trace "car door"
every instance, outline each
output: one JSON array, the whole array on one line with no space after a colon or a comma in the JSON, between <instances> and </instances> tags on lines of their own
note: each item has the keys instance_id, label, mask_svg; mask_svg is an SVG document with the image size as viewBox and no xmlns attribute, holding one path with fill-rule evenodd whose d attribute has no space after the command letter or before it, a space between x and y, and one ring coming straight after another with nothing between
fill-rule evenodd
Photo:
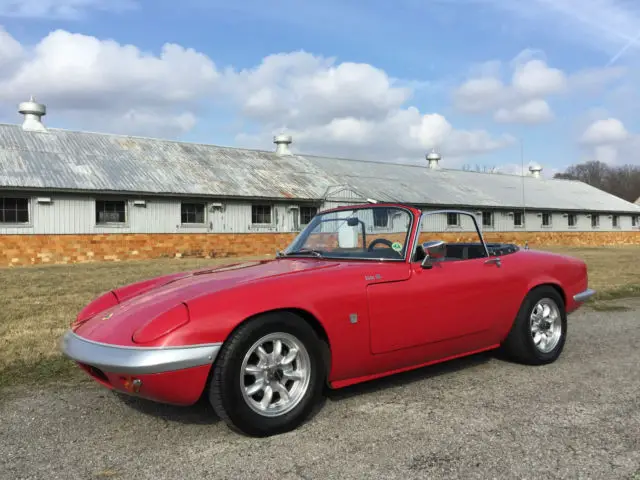
<instances>
[{"instance_id":1,"label":"car door","mask_svg":"<svg viewBox=\"0 0 640 480\"><path fill-rule=\"evenodd\" d=\"M423 268L420 260L410 263L410 277L404 282L368 285L367 291L370 313L371 350L375 355L418 346L471 336L485 335L488 342L491 337L491 329L504 319L506 309L500 301L500 296L509 292L509 279L513 274L510 262L484 256L479 258L446 258L434 261L431 268ZM454 244L450 248L456 248L463 244Z\"/></svg>"}]
</instances>

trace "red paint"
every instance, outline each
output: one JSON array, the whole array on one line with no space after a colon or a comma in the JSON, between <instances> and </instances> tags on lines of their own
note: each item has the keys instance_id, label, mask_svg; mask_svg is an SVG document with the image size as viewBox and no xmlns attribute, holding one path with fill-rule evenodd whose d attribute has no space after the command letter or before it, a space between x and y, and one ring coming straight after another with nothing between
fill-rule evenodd
<instances>
[{"instance_id":1,"label":"red paint","mask_svg":"<svg viewBox=\"0 0 640 480\"><path fill-rule=\"evenodd\" d=\"M563 293L569 313L579 307L571 297L587 288L587 270L583 260L542 252L521 250L501 257L502 267L485 263L486 258L444 262L424 270L418 262L381 262L308 258L287 258L243 263L159 277L115 290L118 304L100 299L84 308L85 316L93 315L75 328L76 333L91 340L119 345L138 346L131 338L142 327L144 346L176 346L224 342L239 324L263 312L281 309L294 309L314 317L326 332L331 351L330 385L336 388L494 348L504 340L528 290L542 284L556 285ZM144 390L156 400L182 404L198 397L204 387L209 366L187 371L154 375L144 379ZM412 252L414 235L421 211L411 208L414 219L408 249ZM187 311L174 318L165 314L181 304L186 305ZM118 384L117 373L107 373L111 382ZM350 323L350 314L358 314L358 323Z\"/></svg>"}]
</instances>

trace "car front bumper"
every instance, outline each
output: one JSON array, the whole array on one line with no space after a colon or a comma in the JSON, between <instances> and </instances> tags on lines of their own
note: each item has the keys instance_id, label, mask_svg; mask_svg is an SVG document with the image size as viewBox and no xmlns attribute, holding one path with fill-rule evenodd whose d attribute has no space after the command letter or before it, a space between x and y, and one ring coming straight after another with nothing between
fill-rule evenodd
<instances>
[{"instance_id":1,"label":"car front bumper","mask_svg":"<svg viewBox=\"0 0 640 480\"><path fill-rule=\"evenodd\" d=\"M584 291L574 295L573 297L574 301L579 302L584 302L590 299L596 292L596 291L592 289L588 289Z\"/></svg>"},{"instance_id":2,"label":"car front bumper","mask_svg":"<svg viewBox=\"0 0 640 480\"><path fill-rule=\"evenodd\" d=\"M116 372L120 374L136 375L153 374L193 368L212 364L221 348L223 343L217 343L177 347L145 347L112 345L89 340L78 335L72 331L67 331L62 340L62 350L64 354L76 362L108 372Z\"/></svg>"}]
</instances>

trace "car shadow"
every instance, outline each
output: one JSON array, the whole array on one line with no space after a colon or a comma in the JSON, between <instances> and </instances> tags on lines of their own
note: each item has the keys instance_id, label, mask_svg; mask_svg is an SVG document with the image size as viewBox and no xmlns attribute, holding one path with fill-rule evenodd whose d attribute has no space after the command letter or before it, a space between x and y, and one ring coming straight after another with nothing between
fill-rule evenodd
<instances>
[{"instance_id":1,"label":"car shadow","mask_svg":"<svg viewBox=\"0 0 640 480\"><path fill-rule=\"evenodd\" d=\"M198 400L198 402L190 406L180 406L160 403L114 391L113 395L127 406L140 413L162 419L167 421L191 425L211 425L221 421L215 413L210 403L203 397Z\"/></svg>"},{"instance_id":2,"label":"car shadow","mask_svg":"<svg viewBox=\"0 0 640 480\"><path fill-rule=\"evenodd\" d=\"M337 402L362 395L373 393L387 389L422 381L485 364L496 358L496 352L485 352L469 356L384 377L335 390L326 387L324 393L310 414L307 421L312 421L314 417L322 411L327 400ZM162 419L166 421L190 425L212 425L221 421L215 413L205 394L192 406L178 406L160 403L112 390L113 395L127 406L143 414Z\"/></svg>"},{"instance_id":3,"label":"car shadow","mask_svg":"<svg viewBox=\"0 0 640 480\"><path fill-rule=\"evenodd\" d=\"M404 372L394 374L377 379L334 390L326 387L325 396L332 401L339 401L362 395L372 393L395 387L408 385L412 383L423 381L443 375L454 373L458 371L464 370L485 364L496 358L496 352L485 352L451 360L429 366L422 367Z\"/></svg>"}]
</instances>

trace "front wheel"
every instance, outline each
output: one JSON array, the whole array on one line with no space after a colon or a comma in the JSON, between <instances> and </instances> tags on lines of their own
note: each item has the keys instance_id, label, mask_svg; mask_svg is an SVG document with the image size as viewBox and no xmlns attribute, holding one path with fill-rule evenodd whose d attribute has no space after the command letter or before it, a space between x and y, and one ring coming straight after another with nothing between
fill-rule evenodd
<instances>
[{"instance_id":1,"label":"front wheel","mask_svg":"<svg viewBox=\"0 0 640 480\"><path fill-rule=\"evenodd\" d=\"M294 429L307 419L321 393L325 377L322 344L312 327L303 319L292 313L279 312L260 316L240 326L224 345L215 363L209 394L210 401L216 413L234 429L251 436L267 436L286 432Z\"/></svg>"},{"instance_id":2,"label":"front wheel","mask_svg":"<svg viewBox=\"0 0 640 480\"><path fill-rule=\"evenodd\" d=\"M565 344L567 332L567 316L563 299L555 288L548 286L543 286L534 289L527 295L514 322L512 328L502 346L503 351L514 360L524 364L535 365L541 365L553 362L560 356Z\"/></svg>"}]
</instances>

